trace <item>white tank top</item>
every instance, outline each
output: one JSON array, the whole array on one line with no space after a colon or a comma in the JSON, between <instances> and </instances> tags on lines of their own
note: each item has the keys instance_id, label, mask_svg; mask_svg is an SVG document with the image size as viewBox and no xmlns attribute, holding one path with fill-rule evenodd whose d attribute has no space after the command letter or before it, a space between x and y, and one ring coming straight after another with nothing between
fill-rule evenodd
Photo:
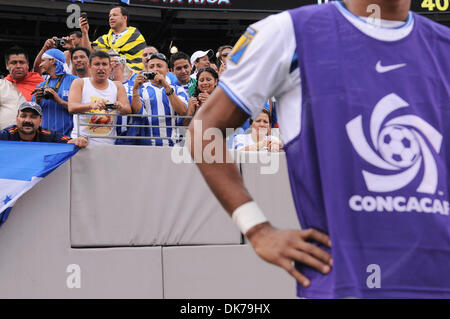
<instances>
[{"instance_id":1,"label":"white tank top","mask_svg":"<svg viewBox=\"0 0 450 319\"><path fill-rule=\"evenodd\" d=\"M70 59L70 63L67 64L67 63L64 64L64 68L67 74L73 74L72 70L73 66L72 62ZM67 65L67 69L66 67Z\"/></svg>"},{"instance_id":2,"label":"white tank top","mask_svg":"<svg viewBox=\"0 0 450 319\"><path fill-rule=\"evenodd\" d=\"M116 136L116 128L112 126L111 127L87 126L84 124L101 124L105 125L110 124L115 124L117 121L117 116L109 115L94 115L79 115L80 124L79 131L81 136L101 135L106 136ZM94 87L91 82L90 78L83 78L84 84L82 95L81 103L86 104L93 103L97 100L102 99L106 101L106 103L113 103L117 101L117 87L112 80L108 80L108 88L101 90ZM115 139L109 138L89 138L89 144L114 144ZM74 114L74 127L71 135L72 139L78 137L78 116ZM91 110L90 113L117 113L115 110Z\"/></svg>"}]
</instances>

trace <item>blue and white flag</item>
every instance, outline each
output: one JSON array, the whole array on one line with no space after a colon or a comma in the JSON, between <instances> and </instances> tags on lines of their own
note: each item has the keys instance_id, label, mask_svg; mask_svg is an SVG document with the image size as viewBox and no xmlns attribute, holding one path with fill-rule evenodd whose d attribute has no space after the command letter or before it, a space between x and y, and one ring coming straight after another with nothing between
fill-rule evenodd
<instances>
[{"instance_id":1,"label":"blue and white flag","mask_svg":"<svg viewBox=\"0 0 450 319\"><path fill-rule=\"evenodd\" d=\"M0 226L5 222L15 202L24 194L50 173L74 155L79 150L72 144L50 143L20 142L10 141L0 141Z\"/></svg>"}]
</instances>

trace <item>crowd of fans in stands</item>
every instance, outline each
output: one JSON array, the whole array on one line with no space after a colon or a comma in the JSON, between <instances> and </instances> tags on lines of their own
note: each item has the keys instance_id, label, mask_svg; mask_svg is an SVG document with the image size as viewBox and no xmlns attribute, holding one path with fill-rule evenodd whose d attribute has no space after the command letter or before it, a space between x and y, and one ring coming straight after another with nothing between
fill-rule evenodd
<instances>
[{"instance_id":1,"label":"crowd of fans in stands","mask_svg":"<svg viewBox=\"0 0 450 319\"><path fill-rule=\"evenodd\" d=\"M125 8L113 7L109 14L110 31L93 42L89 40L89 24L86 17L80 18L80 31L74 31L62 39L54 37L46 41L33 62L33 71L29 71L30 62L27 52L18 46L11 47L5 54L5 62L9 75L0 82L0 139L39 141L39 133L50 132L57 135L59 142L71 142L85 147L85 142L80 143L78 138L87 136L90 144L128 144L139 145L172 146L181 141L182 135L180 128L188 126L191 119L207 100L218 84L221 74L226 70L227 60L232 51L232 46L225 45L218 48L216 56L212 50L194 52L191 56L182 52L173 53L169 59L154 46L147 45L143 35L135 28L128 25L128 14ZM274 100L269 100L265 109L255 121L247 123L229 139L229 146L234 149L279 151L283 145L278 139L270 134L270 130L276 123ZM25 116L35 115L35 121L25 121ZM249 128L253 132L245 136L239 136ZM30 127L35 125L33 134L30 136Z\"/></svg>"}]
</instances>

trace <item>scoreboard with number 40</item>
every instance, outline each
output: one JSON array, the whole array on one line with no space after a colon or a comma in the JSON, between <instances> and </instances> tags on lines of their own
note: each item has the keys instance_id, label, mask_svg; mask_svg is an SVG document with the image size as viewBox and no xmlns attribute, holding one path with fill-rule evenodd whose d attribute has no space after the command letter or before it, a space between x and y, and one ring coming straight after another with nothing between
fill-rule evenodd
<instances>
[{"instance_id":1,"label":"scoreboard with number 40","mask_svg":"<svg viewBox=\"0 0 450 319\"><path fill-rule=\"evenodd\" d=\"M426 9L431 12L438 12L449 11L449 0L422 0L421 4L421 8L424 9Z\"/></svg>"}]
</instances>

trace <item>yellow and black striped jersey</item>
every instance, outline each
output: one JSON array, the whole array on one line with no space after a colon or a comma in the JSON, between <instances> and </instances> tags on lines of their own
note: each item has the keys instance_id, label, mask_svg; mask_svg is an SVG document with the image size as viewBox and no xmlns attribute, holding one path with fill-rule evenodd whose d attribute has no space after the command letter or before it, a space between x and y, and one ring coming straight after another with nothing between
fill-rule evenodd
<instances>
[{"instance_id":1,"label":"yellow and black striped jersey","mask_svg":"<svg viewBox=\"0 0 450 319\"><path fill-rule=\"evenodd\" d=\"M108 33L100 37L92 43L94 49L98 50L107 51L114 50L126 58L127 64L135 73L139 73L139 72L144 70L144 66L142 62L143 49L146 47L146 42L143 36L138 29L129 26L118 40L114 42L113 37L113 32L112 28Z\"/></svg>"}]
</instances>

